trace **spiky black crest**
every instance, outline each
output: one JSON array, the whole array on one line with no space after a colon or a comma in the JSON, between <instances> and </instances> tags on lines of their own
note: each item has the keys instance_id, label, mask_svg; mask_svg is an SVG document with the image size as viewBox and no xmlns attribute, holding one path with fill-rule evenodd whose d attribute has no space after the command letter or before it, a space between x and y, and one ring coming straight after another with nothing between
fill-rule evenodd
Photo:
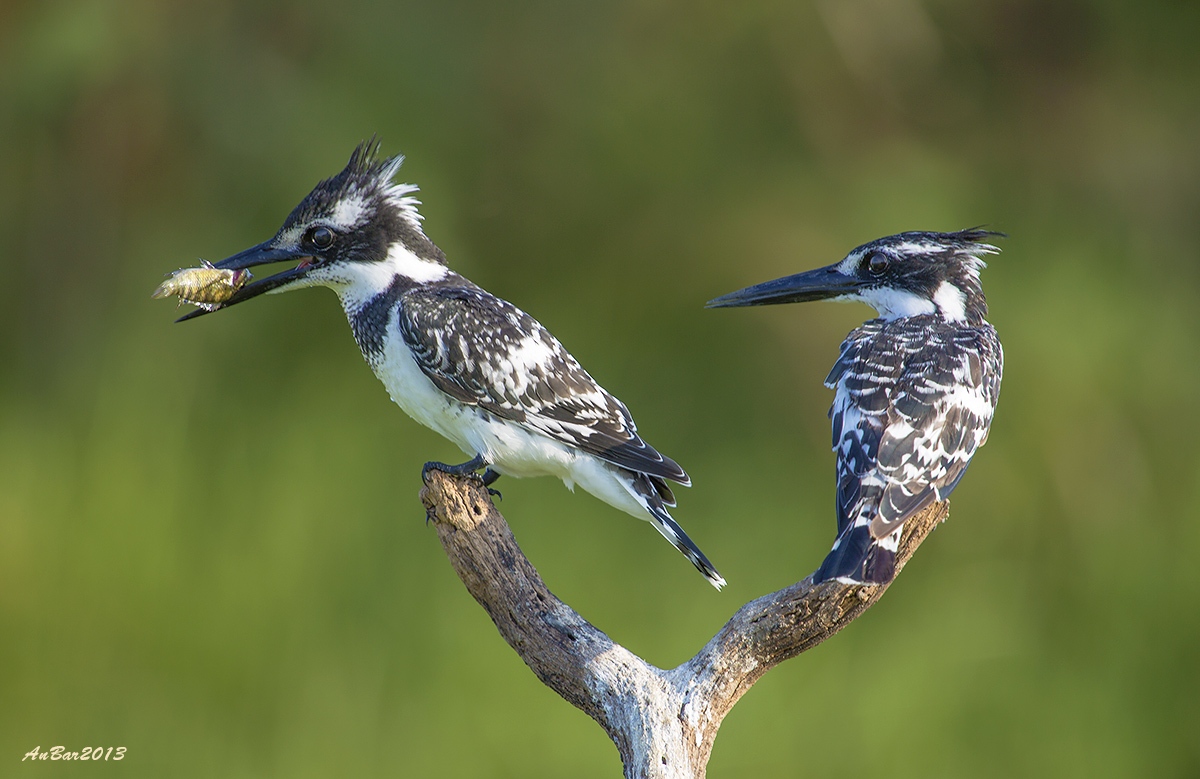
<instances>
[{"instance_id":1,"label":"spiky black crest","mask_svg":"<svg viewBox=\"0 0 1200 779\"><path fill-rule=\"evenodd\" d=\"M418 189L415 185L393 183L393 179L404 161L403 155L385 157L381 155L379 142L373 138L359 144L354 150L346 167L337 174L319 183L292 212L287 222L309 221L330 214L339 206L345 208L351 205L362 212L361 222L372 216L370 207L386 202L398 211L398 215L417 224L421 218L416 209L419 202L409 196Z\"/></svg>"},{"instance_id":2,"label":"spiky black crest","mask_svg":"<svg viewBox=\"0 0 1200 779\"><path fill-rule=\"evenodd\" d=\"M421 216L417 209L419 201L411 195L417 191L417 186L393 181L404 160L403 155L383 156L378 139L372 137L355 148L345 168L337 174L319 183L288 216L280 233L298 235L311 225L324 224L353 239L341 242L340 251L348 259L360 261L378 261L385 255L389 245L398 241L419 257L445 265L446 257L425 235L421 227Z\"/></svg>"},{"instance_id":3,"label":"spiky black crest","mask_svg":"<svg viewBox=\"0 0 1200 779\"><path fill-rule=\"evenodd\" d=\"M381 143L376 135L372 135L369 139L360 142L353 151L347 166L346 170L362 176L368 175L380 167ZM384 162L389 161L388 157Z\"/></svg>"}]
</instances>

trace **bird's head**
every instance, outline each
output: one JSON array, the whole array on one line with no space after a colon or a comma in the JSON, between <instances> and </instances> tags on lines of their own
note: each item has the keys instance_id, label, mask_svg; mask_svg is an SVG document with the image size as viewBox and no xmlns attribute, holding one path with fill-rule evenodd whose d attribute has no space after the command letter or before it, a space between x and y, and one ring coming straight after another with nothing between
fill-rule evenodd
<instances>
[{"instance_id":1,"label":"bird's head","mask_svg":"<svg viewBox=\"0 0 1200 779\"><path fill-rule=\"evenodd\" d=\"M434 280L447 274L445 255L422 233L415 186L392 182L403 161L403 156L380 157L378 143L372 140L358 145L342 172L319 183L292 211L274 237L214 264L217 269L240 270L264 264L296 262L294 266L245 286L214 311L266 294L313 286L329 286L341 293L369 297L387 288L398 274L418 283ZM210 312L200 309L180 319L190 319Z\"/></svg>"},{"instance_id":2,"label":"bird's head","mask_svg":"<svg viewBox=\"0 0 1200 779\"><path fill-rule=\"evenodd\" d=\"M821 300L860 301L872 306L884 319L891 319L924 314L937 314L949 321L980 321L988 311L979 276L985 264L982 256L1000 251L986 240L1004 234L975 228L955 232L907 232L878 239L858 247L836 264L755 285L711 300L706 306L713 308L763 305Z\"/></svg>"}]
</instances>

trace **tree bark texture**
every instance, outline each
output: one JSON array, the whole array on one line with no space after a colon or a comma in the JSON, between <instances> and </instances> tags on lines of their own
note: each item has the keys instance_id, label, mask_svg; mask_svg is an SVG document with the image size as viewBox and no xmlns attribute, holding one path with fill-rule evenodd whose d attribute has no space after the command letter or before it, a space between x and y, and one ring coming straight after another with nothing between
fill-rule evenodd
<instances>
[{"instance_id":1,"label":"tree bark texture","mask_svg":"<svg viewBox=\"0 0 1200 779\"><path fill-rule=\"evenodd\" d=\"M615 642L551 593L521 549L478 477L429 472L421 497L450 562L471 595L486 610L503 637L545 685L596 720L617 745L627 779L695 779L704 777L716 734L725 716L745 692L772 667L821 643L855 619L881 597L887 586L862 586L828 582L813 586L810 578L744 604L696 656L672 670L658 669ZM949 513L948 503L936 503L905 523L896 565L898 573L921 542Z\"/></svg>"}]
</instances>

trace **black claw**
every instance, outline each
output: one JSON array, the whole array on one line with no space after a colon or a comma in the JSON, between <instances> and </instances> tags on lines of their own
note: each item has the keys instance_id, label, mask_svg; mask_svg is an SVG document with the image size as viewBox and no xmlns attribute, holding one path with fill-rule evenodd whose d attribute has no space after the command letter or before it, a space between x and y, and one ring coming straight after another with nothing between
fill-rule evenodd
<instances>
[{"instance_id":1,"label":"black claw","mask_svg":"<svg viewBox=\"0 0 1200 779\"><path fill-rule=\"evenodd\" d=\"M499 479L501 474L488 466L481 476L482 484L487 488L487 492L492 496L502 500L502 496L501 492L489 486Z\"/></svg>"}]
</instances>

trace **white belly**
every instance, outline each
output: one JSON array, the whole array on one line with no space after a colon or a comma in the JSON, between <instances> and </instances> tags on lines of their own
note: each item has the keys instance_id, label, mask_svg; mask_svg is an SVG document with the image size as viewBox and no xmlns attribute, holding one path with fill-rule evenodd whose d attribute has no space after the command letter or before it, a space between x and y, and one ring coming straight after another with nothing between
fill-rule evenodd
<instances>
[{"instance_id":1,"label":"white belly","mask_svg":"<svg viewBox=\"0 0 1200 779\"><path fill-rule=\"evenodd\" d=\"M422 371L396 331L395 336L387 339L382 359L371 365L394 401L415 420L437 432L458 446L469 458L479 454L500 473L514 477L555 476L562 479L571 490L577 484L605 502L638 518L648 519L649 515L631 489L631 479L622 470L578 449L514 422L500 419L476 407L464 404L443 393Z\"/></svg>"}]
</instances>

